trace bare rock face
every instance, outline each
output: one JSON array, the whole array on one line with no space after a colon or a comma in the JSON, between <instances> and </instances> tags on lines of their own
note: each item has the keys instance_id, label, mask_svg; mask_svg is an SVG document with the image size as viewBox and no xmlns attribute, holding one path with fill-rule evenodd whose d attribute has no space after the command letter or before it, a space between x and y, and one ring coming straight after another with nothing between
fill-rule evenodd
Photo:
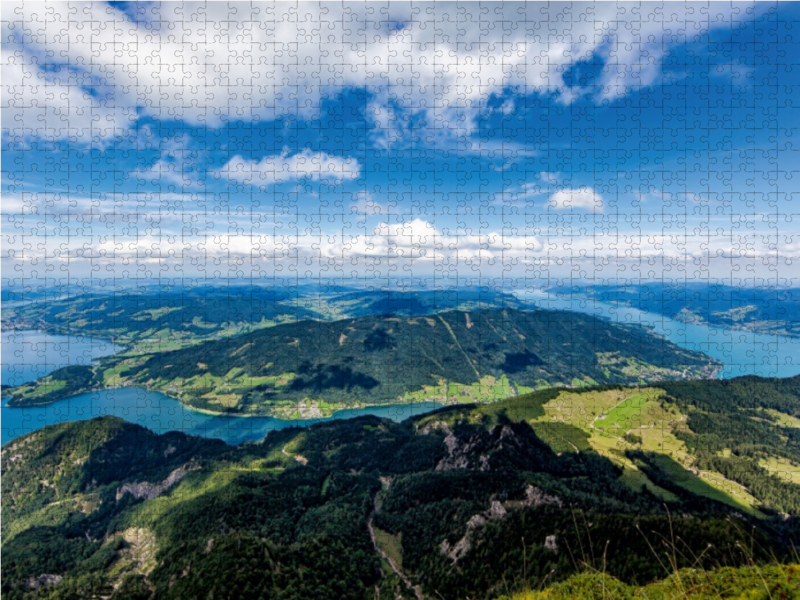
<instances>
[{"instance_id":1,"label":"bare rock face","mask_svg":"<svg viewBox=\"0 0 800 600\"><path fill-rule=\"evenodd\" d=\"M504 518L507 514L507 510L500 501L493 500L487 510L479 514L473 515L467 523L467 530L463 537L452 546L445 539L440 546L440 552L444 555L449 557L454 563L467 554L472 547L479 530L490 520L498 520Z\"/></svg>"},{"instance_id":2,"label":"bare rock face","mask_svg":"<svg viewBox=\"0 0 800 600\"><path fill-rule=\"evenodd\" d=\"M139 499L149 500L157 497L181 480L191 471L199 469L199 466L195 464L189 464L178 468L172 471L162 482L158 483L143 482L137 483L125 483L116 491L116 501L119 501L127 492Z\"/></svg>"},{"instance_id":3,"label":"bare rock face","mask_svg":"<svg viewBox=\"0 0 800 600\"><path fill-rule=\"evenodd\" d=\"M498 501L494 500L496 501L492 501L489 511L489 518L496 519L500 519L506 516L507 512L503 505Z\"/></svg>"},{"instance_id":4,"label":"bare rock face","mask_svg":"<svg viewBox=\"0 0 800 600\"><path fill-rule=\"evenodd\" d=\"M459 436L449 428L443 441L448 453L436 466L436 470L470 469L484 471L490 471L500 464L517 468L527 468L533 470L541 470L557 458L550 448L539 439L528 424L523 422L493 426L489 431L480 431L467 435Z\"/></svg>"},{"instance_id":5,"label":"bare rock face","mask_svg":"<svg viewBox=\"0 0 800 600\"><path fill-rule=\"evenodd\" d=\"M446 540L441 543L440 548L441 554L450 558L455 564L464 556L479 542L480 530L489 520L501 520L507 516L508 510L552 505L562 508L563 504L560 498L548 494L532 485L528 485L525 490L525 500L510 500L503 502L492 500L488 509L482 513L473 515L467 523L467 528L463 537L452 545ZM545 547L557 553L556 535L546 537Z\"/></svg>"},{"instance_id":6,"label":"bare rock face","mask_svg":"<svg viewBox=\"0 0 800 600\"><path fill-rule=\"evenodd\" d=\"M556 505L560 508L562 508L563 504L560 498L547 494L538 488L530 485L526 489L526 499L525 501L528 506L536 507L546 505Z\"/></svg>"},{"instance_id":7,"label":"bare rock face","mask_svg":"<svg viewBox=\"0 0 800 600\"><path fill-rule=\"evenodd\" d=\"M32 578L27 581L27 587L31 589L38 589L41 587L45 587L58 584L63 580L62 576L53 574L42 574L35 578Z\"/></svg>"},{"instance_id":8,"label":"bare rock face","mask_svg":"<svg viewBox=\"0 0 800 600\"><path fill-rule=\"evenodd\" d=\"M464 469L469 468L469 460L467 456L467 452L470 448L470 444L461 442L452 432L449 431L443 442L447 449L448 455L439 462L436 467L436 471L443 470Z\"/></svg>"},{"instance_id":9,"label":"bare rock face","mask_svg":"<svg viewBox=\"0 0 800 600\"><path fill-rule=\"evenodd\" d=\"M447 540L444 540L441 545L440 550L442 554L448 557L455 563L471 550L470 531L470 530L451 548Z\"/></svg>"},{"instance_id":10,"label":"bare rock face","mask_svg":"<svg viewBox=\"0 0 800 600\"><path fill-rule=\"evenodd\" d=\"M451 430L449 426L446 422L442 421L436 421L429 423L422 428L417 430L417 435L429 435L432 431L441 430L446 434L450 434Z\"/></svg>"}]
</instances>

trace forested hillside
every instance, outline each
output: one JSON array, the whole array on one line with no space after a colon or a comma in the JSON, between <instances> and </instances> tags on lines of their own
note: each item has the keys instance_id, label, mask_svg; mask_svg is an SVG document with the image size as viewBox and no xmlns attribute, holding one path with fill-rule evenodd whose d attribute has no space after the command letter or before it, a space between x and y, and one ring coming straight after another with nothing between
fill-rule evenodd
<instances>
[{"instance_id":1,"label":"forested hillside","mask_svg":"<svg viewBox=\"0 0 800 600\"><path fill-rule=\"evenodd\" d=\"M686 379L711 375L719 364L701 353L684 350L638 326L624 326L586 315L559 311L497 309L466 312L453 311L418 317L374 315L332 322L308 320L276 326L168 352L107 357L96 366L57 371L37 383L3 391L12 406L43 404L84 390L137 384L175 397L193 407L220 412L306 417L321 416L346 406L431 400L449 403L495 400L537 389L555 386L576 387L612 383L636 384L650 381Z\"/></svg>"},{"instance_id":2,"label":"forested hillside","mask_svg":"<svg viewBox=\"0 0 800 600\"><path fill-rule=\"evenodd\" d=\"M569 579L578 574L603 573L627 595L681 568L710 569L755 565L770 577L791 577L791 572L764 566L795 561L800 535L798 466L800 459L800 379L772 380L752 377L728 381L686 382L631 388L611 386L581 390L545 390L486 405L452 407L399 423L368 417L270 433L262 442L234 447L177 433L161 436L111 417L54 426L14 439L2 449L3 594L5 598L277 598L490 598L584 580ZM753 574L742 570L740 582Z\"/></svg>"}]
</instances>

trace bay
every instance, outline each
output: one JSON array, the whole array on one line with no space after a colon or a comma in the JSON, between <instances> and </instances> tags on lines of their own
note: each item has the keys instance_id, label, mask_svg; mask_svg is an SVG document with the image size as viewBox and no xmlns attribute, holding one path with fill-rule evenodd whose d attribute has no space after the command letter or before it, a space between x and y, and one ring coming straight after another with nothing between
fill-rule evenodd
<instances>
[{"instance_id":1,"label":"bay","mask_svg":"<svg viewBox=\"0 0 800 600\"><path fill-rule=\"evenodd\" d=\"M107 340L83 336L53 334L35 330L11 330L0 333L0 383L14 386L33 381L63 367L74 365L88 365L98 358L116 353L122 349Z\"/></svg>"}]
</instances>

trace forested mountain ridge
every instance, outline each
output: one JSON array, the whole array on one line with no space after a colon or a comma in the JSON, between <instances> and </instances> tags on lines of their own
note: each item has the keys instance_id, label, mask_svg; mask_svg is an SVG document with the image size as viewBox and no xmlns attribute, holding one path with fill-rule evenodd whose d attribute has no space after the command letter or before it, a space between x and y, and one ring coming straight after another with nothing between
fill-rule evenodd
<instances>
[{"instance_id":1,"label":"forested mountain ridge","mask_svg":"<svg viewBox=\"0 0 800 600\"><path fill-rule=\"evenodd\" d=\"M111 417L51 426L14 440L2 448L3 596L7 598L178 598L201 597L309 598L490 598L561 581L592 568L635 586L666 577L664 562L697 569L791 561L800 538L800 485L777 476L763 460L773 458L800 465L800 379L774 380L751 377L729 381L679 382L640 388L609 386L587 390L545 390L485 405L451 407L399 423L368 417L273 432L262 442L234 447L177 433L161 436ZM681 551L665 555L665 531ZM704 464L717 459L735 459L726 477L724 463Z\"/></svg>"},{"instance_id":2,"label":"forested mountain ridge","mask_svg":"<svg viewBox=\"0 0 800 600\"><path fill-rule=\"evenodd\" d=\"M591 316L561 311L502 309L451 311L424 316L372 315L330 322L309 320L286 324L202 343L174 351L104 358L96 367L72 367L54 373L35 384L3 391L12 406L43 404L85 390L136 384L176 397L189 406L216 412L277 415L287 417L319 417L346 406L431 400L447 403L494 400L539 388L558 386L582 386L612 383L638 384L649 381L709 377L720 364L700 353L684 350L638 326L620 325Z\"/></svg>"}]
</instances>

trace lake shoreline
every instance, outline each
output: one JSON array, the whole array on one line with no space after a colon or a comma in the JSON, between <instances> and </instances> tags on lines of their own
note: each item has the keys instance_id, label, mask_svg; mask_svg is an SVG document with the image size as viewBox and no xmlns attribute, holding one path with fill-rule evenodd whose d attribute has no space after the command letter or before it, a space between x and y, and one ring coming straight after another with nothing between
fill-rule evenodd
<instances>
[{"instance_id":1,"label":"lake shoreline","mask_svg":"<svg viewBox=\"0 0 800 600\"><path fill-rule=\"evenodd\" d=\"M322 422L372 415L397 421L436 410L445 406L435 402L415 402L398 405L376 405L346 408L322 418L288 420L264 415L245 417L229 414L206 414L193 409L166 395L139 387L129 386L79 394L48 405L19 410L2 405L2 446L19 436L33 432L45 426L108 416L114 416L156 432L181 431L188 435L220 439L232 445L263 439L269 432L289 428L302 428Z\"/></svg>"},{"instance_id":2,"label":"lake shoreline","mask_svg":"<svg viewBox=\"0 0 800 600\"><path fill-rule=\"evenodd\" d=\"M355 408L343 407L330 414L306 417L294 410L280 415L260 413L238 413L191 406L174 397L132 382L123 386L90 390L35 407L8 407L3 400L3 442L46 425L107 415L116 415L159 432L178 430L193 435L219 438L231 443L262 439L265 432L288 427L301 427L331 419L349 418L365 414L375 414L397 420L448 405L437 402L405 402L401 399L392 404L366 404ZM573 299L562 301L549 294L532 294L524 299L529 309L560 310L602 317L619 324L630 323L648 328L655 334L687 350L698 351L722 363L710 366L707 374L697 380L716 380L751 375L767 377L790 377L800 374L800 365L794 357L800 356L800 339L776 334L760 334L717 326L701 325L673 320L659 314L592 302L582 306L580 301ZM96 364L97 360L127 351L119 345L110 346L111 340L78 335L64 336L49 328L44 330L6 329L3 333L3 353L11 358L3 366L3 383L32 381L68 364Z\"/></svg>"},{"instance_id":3,"label":"lake shoreline","mask_svg":"<svg viewBox=\"0 0 800 600\"><path fill-rule=\"evenodd\" d=\"M177 402L183 409L206 416L248 419L272 419L284 421L296 421L301 422L332 419L340 412L351 410L359 410L378 409L388 407L400 407L431 403L441 404L441 407L462 405L462 403L454 402L442 403L440 397L433 397L429 399L404 401L398 398L388 403L355 405L351 406L343 405L327 415L302 415L295 417L270 413L244 413L228 411L218 411L193 406L184 402L179 398L150 387L145 384L132 384L84 390L57 400L38 404L28 404L21 406L8 405L7 399L0 407L9 409L22 410L30 408L42 408L87 394L94 394L116 390L127 390L140 389L152 394L159 394ZM573 389L570 385L563 389Z\"/></svg>"}]
</instances>

